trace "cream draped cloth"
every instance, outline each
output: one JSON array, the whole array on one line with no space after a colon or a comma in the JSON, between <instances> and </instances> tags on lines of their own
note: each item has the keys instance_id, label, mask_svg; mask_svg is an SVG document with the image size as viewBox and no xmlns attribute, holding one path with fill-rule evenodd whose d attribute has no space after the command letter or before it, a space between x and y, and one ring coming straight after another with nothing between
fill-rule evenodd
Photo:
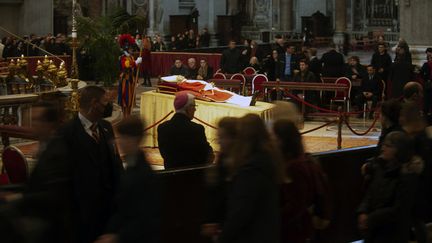
<instances>
[{"instance_id":1,"label":"cream draped cloth","mask_svg":"<svg viewBox=\"0 0 432 243\"><path fill-rule=\"evenodd\" d=\"M210 83L200 80L188 80L181 76L173 75L175 76L170 76L162 77L161 79L166 82L173 83L177 83L178 86L184 90L189 90L193 92L198 99L210 100L216 102L227 103L237 105L243 107L247 107L251 104L252 96L242 96L232 92L225 90L219 88Z\"/></svg>"}]
</instances>

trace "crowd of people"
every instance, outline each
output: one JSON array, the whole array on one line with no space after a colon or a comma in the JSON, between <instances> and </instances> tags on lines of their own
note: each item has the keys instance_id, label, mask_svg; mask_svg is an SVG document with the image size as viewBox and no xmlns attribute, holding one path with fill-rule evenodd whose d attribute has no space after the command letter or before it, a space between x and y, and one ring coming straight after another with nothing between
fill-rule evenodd
<instances>
[{"instance_id":1,"label":"crowd of people","mask_svg":"<svg viewBox=\"0 0 432 243\"><path fill-rule=\"evenodd\" d=\"M36 165L22 193L2 196L3 204L0 208L0 231L4 242L94 242L98 243L137 242L147 238L149 242L158 242L161 220L159 183L148 163L140 145L145 129L139 117L129 116L117 125L115 136L111 124L101 119L110 115L112 108L109 98L102 88L89 85L81 91L80 112L74 119L60 126L60 113L52 103L39 103L35 105L32 114L33 127L40 143ZM328 181L319 163L306 153L299 130L299 115L294 104L287 102L278 102L272 122L266 124L259 116L251 114L239 118L229 117L222 118L218 125L219 152L216 157L206 138L204 127L192 121L196 109L195 96L186 91L176 93L173 104L176 113L170 120L158 125L159 148L166 170L215 164L207 169L208 213L200 233L224 243L239 242L313 242L316 230L327 228L331 221L332 212ZM426 223L431 221L430 205L432 198L432 159L430 155L432 139L428 131L429 125L421 109L423 89L418 83L411 82L403 87L403 100L390 99L382 104L381 115L382 130L376 155L365 163L360 172L364 177L365 195L358 209L358 227L367 242L409 242L411 229L417 242L427 242Z\"/></svg>"},{"instance_id":2,"label":"crowd of people","mask_svg":"<svg viewBox=\"0 0 432 243\"><path fill-rule=\"evenodd\" d=\"M112 104L105 90L96 86L87 86L81 90L79 114L72 120L60 126L60 113L52 103L37 103L32 110L32 125L40 143L36 166L21 193L4 194L0 211L0 235L5 242L56 242L104 243L159 242L161 217L159 182L140 147L144 132L144 126L139 118L130 116L121 121L115 129L102 118L111 116ZM218 124L219 152L216 156L206 138L204 126L191 122L197 108L194 95L185 91L176 93L174 100L175 116L157 127L159 149L166 169L215 164L208 169L208 215L201 229L201 233L222 243L246 242L303 243L313 241L316 230L326 228L331 222L331 206L327 178L321 167L305 150L299 130L296 106L286 102L278 103L276 109L282 109L284 114L294 111L294 116L275 117L271 123L266 124L259 116L250 114L239 118L225 117ZM402 40L398 45L394 63L387 53L385 44L378 43L370 65L362 66L358 57L352 55L346 64L343 56L333 46L319 60L316 49L304 47L298 50L292 45L286 45L279 36L268 54L253 41L246 40L241 50L233 40L222 54L221 67L223 73L237 73L249 65L273 80L303 82L318 82L320 77L346 77L352 80L361 80L361 86L354 92L355 102L359 107L369 99L376 108L381 94L380 80L384 80L389 87L389 99L381 104L380 114L382 130L376 155L365 163L360 172L364 176L365 194L357 212L359 230L367 243L406 243L413 237L420 243L428 243L426 224L431 221L432 183L432 138L430 128L432 49L427 50L428 61L421 69L424 85L410 81L413 73L408 45ZM190 58L185 68L181 60L177 60L170 71L171 75L182 75L189 79L209 79L214 72L205 59ZM152 44L149 39L136 36L136 43L154 51L163 51L165 47L160 37ZM316 93L306 94L312 103L317 101ZM133 64L142 60L129 60L129 66ZM188 32L187 36L194 36L194 32Z\"/></svg>"},{"instance_id":3,"label":"crowd of people","mask_svg":"<svg viewBox=\"0 0 432 243\"><path fill-rule=\"evenodd\" d=\"M275 43L271 46L271 50L266 50L259 46L253 41L245 39L244 46L237 48L234 41L229 42L229 48L223 51L220 65L222 73L241 73L246 67L252 67L259 73L264 74L272 81L317 82L322 82L322 78L334 78L347 77L352 82L360 82L359 86L352 85L349 102L359 110L363 110L363 105L368 101L372 102L371 110L375 109L378 101L388 98L398 98L402 97L404 85L410 81L417 80L424 83L424 113L430 113L432 108L431 80L432 47L426 50L427 61L420 70L419 76L415 73L408 44L401 38L395 49L396 57L393 61L387 50L389 45L382 37L378 39L370 63L361 63L359 56L349 56L346 63L344 55L338 52L333 44L319 59L317 55L317 49L306 46L299 47L285 42L281 36L276 36ZM309 91L306 97L307 101L315 105L320 103L317 94ZM368 117L374 117L371 112Z\"/></svg>"},{"instance_id":4,"label":"crowd of people","mask_svg":"<svg viewBox=\"0 0 432 243\"><path fill-rule=\"evenodd\" d=\"M33 56L43 56L47 54L36 47L38 47L46 51L55 55L70 55L71 51L70 47L66 40L66 35L60 34L54 36L50 33L45 36L38 36L34 34L30 34L29 36L25 36L21 39L18 39L12 36L3 37L1 41L2 48L2 52L0 53L0 57L5 59L10 57Z\"/></svg>"}]
</instances>

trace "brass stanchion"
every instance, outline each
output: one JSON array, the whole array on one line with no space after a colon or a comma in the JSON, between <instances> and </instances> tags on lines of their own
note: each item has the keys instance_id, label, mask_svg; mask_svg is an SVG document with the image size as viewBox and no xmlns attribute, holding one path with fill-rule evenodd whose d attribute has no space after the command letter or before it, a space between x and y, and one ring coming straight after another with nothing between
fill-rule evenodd
<instances>
[{"instance_id":1,"label":"brass stanchion","mask_svg":"<svg viewBox=\"0 0 432 243\"><path fill-rule=\"evenodd\" d=\"M342 112L342 108L340 105L338 108L338 117L337 121L338 125L337 145L337 148L338 150L342 148L342 128L345 117L343 116L345 116Z\"/></svg>"}]
</instances>

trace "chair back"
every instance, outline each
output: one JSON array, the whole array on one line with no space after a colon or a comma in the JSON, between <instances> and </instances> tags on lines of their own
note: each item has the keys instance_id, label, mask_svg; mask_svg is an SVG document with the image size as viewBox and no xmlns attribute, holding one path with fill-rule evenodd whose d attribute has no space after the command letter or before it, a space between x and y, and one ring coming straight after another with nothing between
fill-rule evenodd
<instances>
[{"instance_id":1,"label":"chair back","mask_svg":"<svg viewBox=\"0 0 432 243\"><path fill-rule=\"evenodd\" d=\"M5 171L4 167L2 167L0 173L0 186L5 185L11 184L10 183L10 181L8 176L6 172Z\"/></svg>"},{"instance_id":2,"label":"chair back","mask_svg":"<svg viewBox=\"0 0 432 243\"><path fill-rule=\"evenodd\" d=\"M215 73L222 73L222 69L217 69Z\"/></svg>"},{"instance_id":3,"label":"chair back","mask_svg":"<svg viewBox=\"0 0 432 243\"><path fill-rule=\"evenodd\" d=\"M233 80L240 80L242 84L242 89L240 90L240 94L241 94L245 95L246 81L246 79L244 75L240 73L236 73L232 75L230 79Z\"/></svg>"},{"instance_id":4,"label":"chair back","mask_svg":"<svg viewBox=\"0 0 432 243\"><path fill-rule=\"evenodd\" d=\"M213 75L213 79L226 79L226 78L225 74L217 72Z\"/></svg>"},{"instance_id":5,"label":"chair back","mask_svg":"<svg viewBox=\"0 0 432 243\"><path fill-rule=\"evenodd\" d=\"M246 67L243 71L244 74L247 75L254 75L258 72L252 67Z\"/></svg>"},{"instance_id":6,"label":"chair back","mask_svg":"<svg viewBox=\"0 0 432 243\"><path fill-rule=\"evenodd\" d=\"M350 97L350 95L352 84L350 79L345 77L339 77L335 82L335 84L343 84L347 85L347 90L346 92L338 91L335 92L335 96L334 99L340 100L349 99Z\"/></svg>"},{"instance_id":7,"label":"chair back","mask_svg":"<svg viewBox=\"0 0 432 243\"><path fill-rule=\"evenodd\" d=\"M261 85L265 82L268 82L268 77L262 74L257 74L252 80L252 94L253 94L257 91L263 92L264 90L263 86Z\"/></svg>"},{"instance_id":8,"label":"chair back","mask_svg":"<svg viewBox=\"0 0 432 243\"><path fill-rule=\"evenodd\" d=\"M3 165L5 171L8 176L10 183L15 184L23 183L27 180L29 172L28 167L28 163L22 152L17 148L13 146L7 146L3 151L2 155L2 159Z\"/></svg>"}]
</instances>

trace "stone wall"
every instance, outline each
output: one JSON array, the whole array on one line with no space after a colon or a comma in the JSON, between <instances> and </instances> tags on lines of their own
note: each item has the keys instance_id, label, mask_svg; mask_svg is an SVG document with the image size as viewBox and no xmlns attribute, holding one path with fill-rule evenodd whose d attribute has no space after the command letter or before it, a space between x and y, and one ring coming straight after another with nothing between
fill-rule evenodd
<instances>
[{"instance_id":1,"label":"stone wall","mask_svg":"<svg viewBox=\"0 0 432 243\"><path fill-rule=\"evenodd\" d=\"M0 2L0 20L1 26L16 34L21 36L31 34L29 33L34 33L38 35L45 35L48 33L52 33L53 29L53 0L37 0L39 1L31 0L13 0L6 3ZM6 35L5 33L0 33L0 37Z\"/></svg>"}]
</instances>

